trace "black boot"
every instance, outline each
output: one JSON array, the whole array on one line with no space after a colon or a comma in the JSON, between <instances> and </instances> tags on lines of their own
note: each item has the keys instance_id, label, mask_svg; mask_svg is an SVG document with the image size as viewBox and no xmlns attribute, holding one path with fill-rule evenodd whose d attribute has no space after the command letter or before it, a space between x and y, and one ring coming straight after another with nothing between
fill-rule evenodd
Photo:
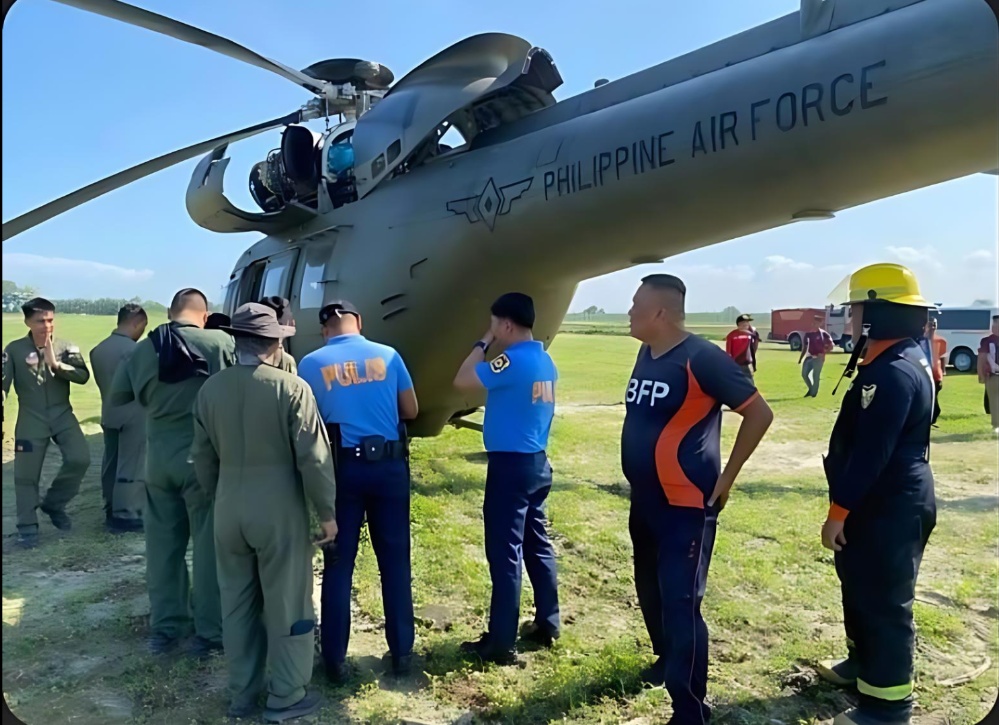
<instances>
[{"instance_id":1,"label":"black boot","mask_svg":"<svg viewBox=\"0 0 999 725\"><path fill-rule=\"evenodd\" d=\"M664 657L658 657L654 663L640 672L640 677L643 684L656 687L665 685L666 667L666 663Z\"/></svg>"},{"instance_id":2,"label":"black boot","mask_svg":"<svg viewBox=\"0 0 999 725\"><path fill-rule=\"evenodd\" d=\"M40 505L39 510L48 515L53 525L58 529L62 531L67 531L71 530L71 521L68 515L62 510L57 510L49 508L44 505Z\"/></svg>"},{"instance_id":3,"label":"black boot","mask_svg":"<svg viewBox=\"0 0 999 725\"><path fill-rule=\"evenodd\" d=\"M478 641L468 641L461 644L460 649L463 653L476 655L480 659L485 662L491 662L501 665L508 665L517 664L519 660L515 646L507 650L497 650L492 647L488 633L482 635Z\"/></svg>"}]
</instances>

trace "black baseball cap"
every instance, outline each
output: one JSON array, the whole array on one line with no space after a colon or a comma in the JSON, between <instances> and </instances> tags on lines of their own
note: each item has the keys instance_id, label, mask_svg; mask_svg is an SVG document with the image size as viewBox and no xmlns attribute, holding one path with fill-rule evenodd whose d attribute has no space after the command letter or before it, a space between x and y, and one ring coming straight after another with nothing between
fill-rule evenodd
<instances>
[{"instance_id":1,"label":"black baseball cap","mask_svg":"<svg viewBox=\"0 0 999 725\"><path fill-rule=\"evenodd\" d=\"M535 312L533 299L524 293L511 292L500 296L493 304L491 308L491 315L501 319L507 319L521 327L532 329L535 322Z\"/></svg>"},{"instance_id":2,"label":"black baseball cap","mask_svg":"<svg viewBox=\"0 0 999 725\"><path fill-rule=\"evenodd\" d=\"M319 317L320 323L325 325L333 316L341 317L345 313L353 314L360 319L360 314L356 307L348 301L344 300L338 300L328 304L321 309L319 313Z\"/></svg>"},{"instance_id":3,"label":"black baseball cap","mask_svg":"<svg viewBox=\"0 0 999 725\"><path fill-rule=\"evenodd\" d=\"M751 315L747 314L742 314L737 317L736 322L750 322L754 319Z\"/></svg>"},{"instance_id":4,"label":"black baseball cap","mask_svg":"<svg viewBox=\"0 0 999 725\"><path fill-rule=\"evenodd\" d=\"M291 311L291 304L288 299L278 296L269 296L261 299L259 303L275 310L279 323L284 326L294 326L295 324Z\"/></svg>"}]
</instances>

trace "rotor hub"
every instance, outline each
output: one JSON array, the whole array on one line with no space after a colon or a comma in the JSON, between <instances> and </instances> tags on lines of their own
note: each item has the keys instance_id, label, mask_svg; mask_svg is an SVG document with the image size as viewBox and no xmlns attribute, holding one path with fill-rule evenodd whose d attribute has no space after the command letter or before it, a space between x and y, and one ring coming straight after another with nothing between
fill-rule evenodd
<instances>
[{"instance_id":1,"label":"rotor hub","mask_svg":"<svg viewBox=\"0 0 999 725\"><path fill-rule=\"evenodd\" d=\"M356 59L329 59L312 64L306 68L302 69L302 73L318 80L322 80L334 85L342 85L349 84L359 91L385 91L394 80L394 75L390 69L378 63Z\"/></svg>"}]
</instances>

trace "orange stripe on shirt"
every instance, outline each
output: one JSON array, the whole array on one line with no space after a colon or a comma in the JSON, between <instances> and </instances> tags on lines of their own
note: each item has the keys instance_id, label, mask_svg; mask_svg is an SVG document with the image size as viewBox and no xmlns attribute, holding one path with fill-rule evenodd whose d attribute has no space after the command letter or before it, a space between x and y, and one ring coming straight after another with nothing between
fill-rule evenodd
<instances>
[{"instance_id":1,"label":"orange stripe on shirt","mask_svg":"<svg viewBox=\"0 0 999 725\"><path fill-rule=\"evenodd\" d=\"M680 464L678 455L680 444L693 427L706 418L717 402L705 393L698 384L687 361L688 387L686 396L680 408L664 428L657 442L655 453L656 467L660 482L668 502L673 506L704 509L704 493L687 477Z\"/></svg>"}]
</instances>

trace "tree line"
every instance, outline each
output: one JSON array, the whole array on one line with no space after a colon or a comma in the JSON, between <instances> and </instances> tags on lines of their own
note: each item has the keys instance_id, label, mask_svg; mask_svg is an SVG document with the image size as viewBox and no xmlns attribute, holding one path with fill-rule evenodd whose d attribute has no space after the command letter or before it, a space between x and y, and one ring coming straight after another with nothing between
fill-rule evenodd
<instances>
[{"instance_id":1,"label":"tree line","mask_svg":"<svg viewBox=\"0 0 999 725\"><path fill-rule=\"evenodd\" d=\"M159 302L135 297L131 299L105 297L96 299L75 298L71 299L51 299L58 313L116 316L121 307L128 303L140 304L150 314L166 315L167 307ZM17 312L26 301L38 295L37 290L30 286L21 287L9 280L3 280L2 305L4 312ZM217 311L219 306L213 303L209 303L211 311Z\"/></svg>"}]
</instances>

